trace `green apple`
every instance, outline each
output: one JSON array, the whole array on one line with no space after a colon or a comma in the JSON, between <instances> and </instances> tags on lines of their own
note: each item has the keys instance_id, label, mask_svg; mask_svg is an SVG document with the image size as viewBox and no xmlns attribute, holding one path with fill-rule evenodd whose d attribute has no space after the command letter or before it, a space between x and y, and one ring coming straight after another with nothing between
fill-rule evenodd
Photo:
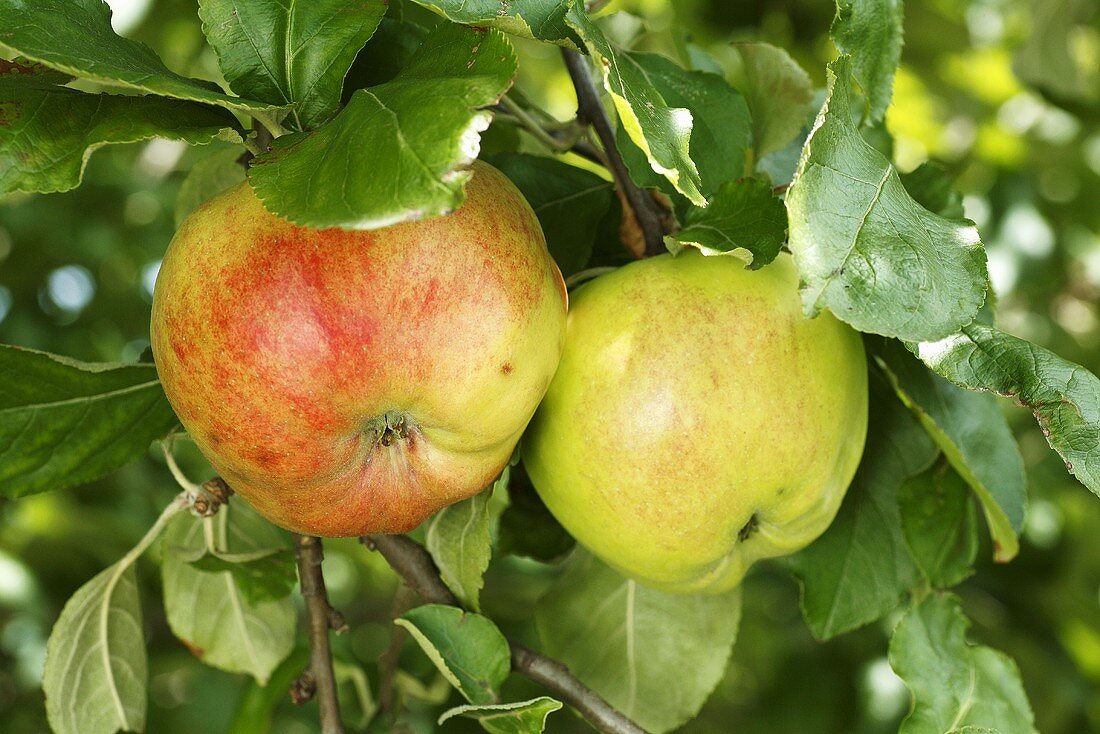
<instances>
[{"instance_id":1,"label":"green apple","mask_svg":"<svg viewBox=\"0 0 1100 734\"><path fill-rule=\"evenodd\" d=\"M859 334L826 312L811 320L802 316L795 266L787 255L755 272L734 257L707 257L689 250L635 262L582 286L573 294L561 364L523 442L523 459L535 487L553 514L579 542L622 573L654 587L677 592L719 592L737 585L753 561L795 552L817 538L832 521L861 458L867 426L867 380L865 356Z\"/></svg>"},{"instance_id":2,"label":"green apple","mask_svg":"<svg viewBox=\"0 0 1100 734\"><path fill-rule=\"evenodd\" d=\"M410 530L437 509L483 490L503 469L552 377L563 346L567 298L561 276L548 252L537 218L518 190L495 168L475 162L464 205L450 215L368 231L318 230L296 226L267 212L246 182L198 208L182 225L164 257L154 293L151 338L158 374L180 421L219 474L267 518L288 529L313 535L341 536Z\"/></svg>"}]
</instances>

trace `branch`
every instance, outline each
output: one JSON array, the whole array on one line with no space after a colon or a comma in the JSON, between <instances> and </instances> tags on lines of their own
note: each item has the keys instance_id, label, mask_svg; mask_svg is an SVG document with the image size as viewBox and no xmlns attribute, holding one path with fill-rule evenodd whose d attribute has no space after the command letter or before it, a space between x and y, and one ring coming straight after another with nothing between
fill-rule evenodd
<instances>
[{"instance_id":1,"label":"branch","mask_svg":"<svg viewBox=\"0 0 1100 734\"><path fill-rule=\"evenodd\" d=\"M338 616L328 603L322 570L323 550L320 538L295 534L295 551L302 593L306 606L311 657L308 673L318 701L321 734L344 734L340 713L329 636L330 629L338 620Z\"/></svg>"},{"instance_id":2,"label":"branch","mask_svg":"<svg viewBox=\"0 0 1100 734\"><path fill-rule=\"evenodd\" d=\"M361 538L361 542L369 549L379 552L393 569L426 603L456 606L462 606L442 580L434 561L426 549L414 540L404 535L370 535Z\"/></svg>"},{"instance_id":3,"label":"branch","mask_svg":"<svg viewBox=\"0 0 1100 734\"><path fill-rule=\"evenodd\" d=\"M640 256L653 256L665 252L664 237L666 233L657 204L650 195L638 187L632 180L615 142L615 133L588 68L585 57L573 50L562 48L562 55L576 91L578 102L578 119L585 121L593 127L603 146L606 155L608 167L623 198L633 214L644 240L644 253L634 253Z\"/></svg>"},{"instance_id":4,"label":"branch","mask_svg":"<svg viewBox=\"0 0 1100 734\"><path fill-rule=\"evenodd\" d=\"M573 707L594 727L605 734L647 734L644 730L572 675L566 666L524 646L509 640L513 670L540 684ZM398 574L425 602L455 606L461 606L442 580L431 556L419 543L404 535L369 535L360 539L368 548L378 551Z\"/></svg>"}]
</instances>

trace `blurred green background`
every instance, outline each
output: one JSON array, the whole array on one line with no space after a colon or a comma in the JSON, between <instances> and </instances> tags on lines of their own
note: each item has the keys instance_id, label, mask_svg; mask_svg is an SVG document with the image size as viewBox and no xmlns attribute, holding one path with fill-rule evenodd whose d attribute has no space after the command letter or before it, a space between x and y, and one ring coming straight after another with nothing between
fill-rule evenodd
<instances>
[{"instance_id":1,"label":"blurred green background","mask_svg":"<svg viewBox=\"0 0 1100 734\"><path fill-rule=\"evenodd\" d=\"M977 222L987 246L1000 326L1094 370L1100 370L1100 10L1096 0L914 0L906 5L906 45L887 124L896 141L893 155L904 172L932 156L957 174L968 216ZM159 260L174 229L174 199L188 167L210 150L158 141L104 149L91 157L82 188L61 195L16 197L0 202L0 340L93 361L135 361L146 347L150 296ZM1005 404L1018 434L1031 481L1031 501L1020 557L1005 567L982 561L978 574L960 588L975 638L1016 658L1043 734L1100 731L1100 502L1068 475L1026 412ZM0 728L12 734L47 732L39 678L49 629L71 592L130 548L177 490L162 463L151 457L81 489L0 502ZM727 676L688 732L895 732L909 696L884 659L891 620L820 645L800 621L798 588L777 563L756 568L745 583L744 622ZM621 0L607 9L625 11L606 21L619 42L673 55L687 37L725 61L730 40L765 40L788 49L820 86L833 51L827 37L834 4L826 1ZM204 667L173 638L164 622L155 557L140 566L150 661L149 732L165 734L267 731L257 720L233 722L241 705L264 698L251 681ZM334 602L353 628L336 642L340 660L375 681L377 659L387 648L396 580L377 557L351 542L328 543L325 571ZM112 0L119 32L150 43L176 71L217 80L216 61L204 44L193 0ZM529 605L553 580L554 568L516 559L494 560L486 592L488 611L513 635L530 636ZM555 50L521 42L520 88L564 118L575 106ZM404 689L427 699L447 695L416 650L403 651ZM286 734L315 732L315 711L282 702L270 731ZM415 731L434 731L432 704L413 703ZM587 727L567 714L556 714L550 732L585 731ZM187 466L196 478L205 470L193 455ZM301 658L282 672L291 678L300 670ZM535 690L517 679L517 696ZM447 731L469 731L463 723L447 724Z\"/></svg>"}]
</instances>

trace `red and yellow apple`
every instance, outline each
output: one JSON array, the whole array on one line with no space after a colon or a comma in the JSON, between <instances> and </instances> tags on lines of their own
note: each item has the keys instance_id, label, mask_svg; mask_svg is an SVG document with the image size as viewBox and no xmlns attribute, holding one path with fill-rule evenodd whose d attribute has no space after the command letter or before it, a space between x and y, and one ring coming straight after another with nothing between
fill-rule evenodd
<instances>
[{"instance_id":1,"label":"red and yellow apple","mask_svg":"<svg viewBox=\"0 0 1100 734\"><path fill-rule=\"evenodd\" d=\"M564 527L592 552L623 573L652 586L676 592L720 592L737 584L754 560L787 554L806 546L827 528L837 511L862 455L867 423L867 365L859 334L826 312L811 320L803 316L794 265L786 254L759 271L749 271L734 257L707 257L689 250L632 263L584 285L573 294L564 353L558 371L523 441L523 461L540 496Z\"/></svg>"},{"instance_id":2,"label":"red and yellow apple","mask_svg":"<svg viewBox=\"0 0 1100 734\"><path fill-rule=\"evenodd\" d=\"M158 374L179 419L217 472L261 513L284 528L313 535L340 536L409 530L440 508L483 490L503 469L553 375L562 350L567 299L559 271L549 255L537 218L516 188L495 168L476 162L464 204L450 215L368 231L318 230L296 226L267 212L246 182L206 202L184 222L166 252L154 292L151 338Z\"/></svg>"}]
</instances>

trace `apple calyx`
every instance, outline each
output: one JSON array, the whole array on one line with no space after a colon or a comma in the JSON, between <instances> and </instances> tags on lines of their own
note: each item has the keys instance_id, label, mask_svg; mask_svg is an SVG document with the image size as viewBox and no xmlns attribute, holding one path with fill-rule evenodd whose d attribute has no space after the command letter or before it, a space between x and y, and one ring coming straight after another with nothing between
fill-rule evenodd
<instances>
[{"instance_id":1,"label":"apple calyx","mask_svg":"<svg viewBox=\"0 0 1100 734\"><path fill-rule=\"evenodd\" d=\"M415 428L415 424L407 413L395 410L390 410L367 421L363 432L372 437L372 444L390 448L395 442L408 440L410 431Z\"/></svg>"},{"instance_id":2,"label":"apple calyx","mask_svg":"<svg viewBox=\"0 0 1100 734\"><path fill-rule=\"evenodd\" d=\"M745 542L755 534L759 527L759 519L757 513L754 512L746 523L738 532L738 540L741 542Z\"/></svg>"}]
</instances>

